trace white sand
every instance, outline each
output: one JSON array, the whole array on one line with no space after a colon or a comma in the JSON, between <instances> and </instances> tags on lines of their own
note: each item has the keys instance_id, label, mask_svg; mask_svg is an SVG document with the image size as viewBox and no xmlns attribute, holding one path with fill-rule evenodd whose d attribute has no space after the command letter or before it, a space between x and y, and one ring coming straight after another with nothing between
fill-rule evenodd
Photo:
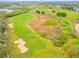
<instances>
[{"instance_id":1,"label":"white sand","mask_svg":"<svg viewBox=\"0 0 79 59\"><path fill-rule=\"evenodd\" d=\"M25 45L25 41L22 40L24 39L20 39L13 42L16 44L19 44L17 46L20 50L21 53L24 53L28 51L28 49L23 45Z\"/></svg>"},{"instance_id":2,"label":"white sand","mask_svg":"<svg viewBox=\"0 0 79 59\"><path fill-rule=\"evenodd\" d=\"M79 33L79 24L76 24L75 27L76 32Z\"/></svg>"},{"instance_id":3,"label":"white sand","mask_svg":"<svg viewBox=\"0 0 79 59\"><path fill-rule=\"evenodd\" d=\"M8 24L8 27L12 29L14 28L14 24L13 23L9 23L11 24Z\"/></svg>"}]
</instances>

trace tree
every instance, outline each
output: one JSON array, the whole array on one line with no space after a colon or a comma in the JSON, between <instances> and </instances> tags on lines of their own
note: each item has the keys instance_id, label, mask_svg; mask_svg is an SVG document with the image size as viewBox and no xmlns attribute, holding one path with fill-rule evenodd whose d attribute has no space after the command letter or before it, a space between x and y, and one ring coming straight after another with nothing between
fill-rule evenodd
<instances>
[{"instance_id":1,"label":"tree","mask_svg":"<svg viewBox=\"0 0 79 59\"><path fill-rule=\"evenodd\" d=\"M7 37L5 33L6 29L6 25L7 27L6 23L6 19L3 17L0 22L0 26L1 24L0 29L0 57L7 57L7 52L6 48L7 44Z\"/></svg>"}]
</instances>

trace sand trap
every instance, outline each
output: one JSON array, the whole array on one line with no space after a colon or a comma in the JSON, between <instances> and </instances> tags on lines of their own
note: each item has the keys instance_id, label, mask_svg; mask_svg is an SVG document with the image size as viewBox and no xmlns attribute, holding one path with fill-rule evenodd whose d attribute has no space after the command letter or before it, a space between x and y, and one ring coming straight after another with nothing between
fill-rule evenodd
<instances>
[{"instance_id":1,"label":"sand trap","mask_svg":"<svg viewBox=\"0 0 79 59\"><path fill-rule=\"evenodd\" d=\"M14 29L14 24L12 23L7 25L9 26L8 27L12 29L13 27Z\"/></svg>"},{"instance_id":2,"label":"sand trap","mask_svg":"<svg viewBox=\"0 0 79 59\"><path fill-rule=\"evenodd\" d=\"M76 24L75 27L76 32L79 33L79 24Z\"/></svg>"},{"instance_id":3,"label":"sand trap","mask_svg":"<svg viewBox=\"0 0 79 59\"><path fill-rule=\"evenodd\" d=\"M20 49L21 53L24 53L28 51L28 49L23 45L25 45L25 41L22 40L24 39L20 39L13 42L16 44L19 44L16 46Z\"/></svg>"}]
</instances>

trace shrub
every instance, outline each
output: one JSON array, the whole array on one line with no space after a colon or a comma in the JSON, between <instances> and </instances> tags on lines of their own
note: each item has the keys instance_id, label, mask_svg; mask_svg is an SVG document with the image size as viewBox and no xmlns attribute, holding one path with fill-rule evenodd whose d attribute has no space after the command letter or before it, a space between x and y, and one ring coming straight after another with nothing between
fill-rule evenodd
<instances>
[{"instance_id":1,"label":"shrub","mask_svg":"<svg viewBox=\"0 0 79 59\"><path fill-rule=\"evenodd\" d=\"M44 10L43 12L42 10L41 14L45 14Z\"/></svg>"},{"instance_id":2,"label":"shrub","mask_svg":"<svg viewBox=\"0 0 79 59\"><path fill-rule=\"evenodd\" d=\"M59 12L55 15L62 17L66 17L68 15L64 12Z\"/></svg>"},{"instance_id":3,"label":"shrub","mask_svg":"<svg viewBox=\"0 0 79 59\"><path fill-rule=\"evenodd\" d=\"M36 13L40 14L40 11L38 10L37 9Z\"/></svg>"}]
</instances>

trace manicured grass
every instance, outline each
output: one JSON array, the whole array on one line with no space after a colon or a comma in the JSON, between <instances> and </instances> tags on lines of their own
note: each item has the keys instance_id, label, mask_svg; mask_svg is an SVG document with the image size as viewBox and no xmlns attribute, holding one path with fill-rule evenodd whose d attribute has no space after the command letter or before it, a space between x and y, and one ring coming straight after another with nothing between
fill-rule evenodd
<instances>
[{"instance_id":1,"label":"manicured grass","mask_svg":"<svg viewBox=\"0 0 79 59\"><path fill-rule=\"evenodd\" d=\"M42 37L38 34L35 32L37 31L35 31L29 26L28 25L29 22L34 20L36 17L32 16L32 15L28 13L26 14L19 15L8 19L13 19L11 20L14 24L14 29L11 31L10 29L9 34L11 37L11 41L10 39L11 43L8 45L11 45L7 48L11 50L9 52L10 56L11 57L66 57L63 55L63 51L61 49L54 46L53 46L52 42ZM28 48L28 52L24 53L25 54L20 53L19 49L18 48L13 42L18 39L21 38L25 40L26 42L26 47Z\"/></svg>"}]
</instances>

